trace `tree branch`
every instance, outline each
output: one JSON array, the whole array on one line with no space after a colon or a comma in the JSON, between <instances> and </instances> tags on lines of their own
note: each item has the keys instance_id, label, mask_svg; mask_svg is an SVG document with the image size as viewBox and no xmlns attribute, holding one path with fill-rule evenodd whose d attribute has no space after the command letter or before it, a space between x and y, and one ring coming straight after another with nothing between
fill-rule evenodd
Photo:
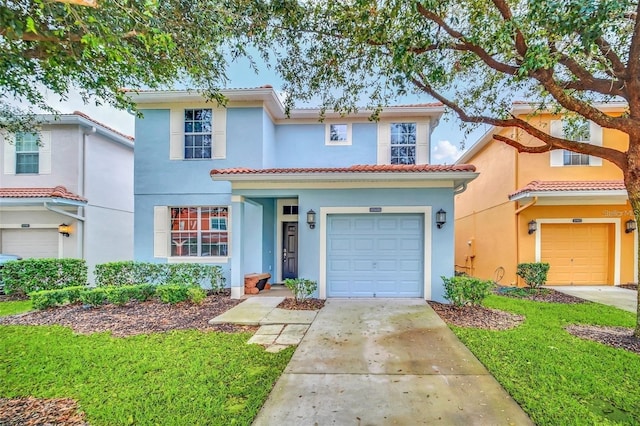
<instances>
[{"instance_id":1,"label":"tree branch","mask_svg":"<svg viewBox=\"0 0 640 426\"><path fill-rule=\"evenodd\" d=\"M599 49L602 54L610 63L615 77L620 79L624 79L627 77L625 65L624 64L608 42L602 37L598 37L595 41Z\"/></svg>"}]
</instances>

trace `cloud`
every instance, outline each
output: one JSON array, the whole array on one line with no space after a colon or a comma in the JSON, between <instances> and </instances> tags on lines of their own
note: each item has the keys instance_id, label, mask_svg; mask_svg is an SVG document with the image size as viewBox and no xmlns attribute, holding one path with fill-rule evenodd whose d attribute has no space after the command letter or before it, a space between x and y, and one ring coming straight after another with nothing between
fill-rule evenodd
<instances>
[{"instance_id":1,"label":"cloud","mask_svg":"<svg viewBox=\"0 0 640 426\"><path fill-rule=\"evenodd\" d=\"M447 140L439 140L434 146L432 150L432 164L453 164L462 154L465 150L461 150L459 145L455 145Z\"/></svg>"}]
</instances>

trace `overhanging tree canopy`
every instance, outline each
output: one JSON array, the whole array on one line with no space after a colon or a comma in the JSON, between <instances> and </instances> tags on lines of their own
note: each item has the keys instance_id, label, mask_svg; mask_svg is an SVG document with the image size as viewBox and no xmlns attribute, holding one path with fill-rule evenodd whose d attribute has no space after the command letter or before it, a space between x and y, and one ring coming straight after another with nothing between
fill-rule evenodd
<instances>
[{"instance_id":1,"label":"overhanging tree canopy","mask_svg":"<svg viewBox=\"0 0 640 426\"><path fill-rule=\"evenodd\" d=\"M540 140L539 146L525 146L515 139L500 135L493 137L523 152L538 153L561 149L601 157L621 168L636 220L640 222L640 21L638 0L341 0L295 1L276 1L273 26L286 52L277 65L287 82L285 90L291 95L289 102L312 99L320 94L325 107L349 111L364 94L377 106L398 92L415 91L427 94L441 102L465 122L518 128ZM524 98L534 102L534 110L570 114L590 120L602 127L621 131L630 137L625 151L552 136L547 129L536 128L525 119L511 115L513 100ZM626 101L628 108L624 114L615 116L602 112L594 104L611 100ZM635 334L640 338L640 319Z\"/></svg>"},{"instance_id":2,"label":"overhanging tree canopy","mask_svg":"<svg viewBox=\"0 0 640 426\"><path fill-rule=\"evenodd\" d=\"M179 82L202 90L208 97L220 100L218 89L226 80L226 66L228 59L245 54L249 34L258 43L262 37L258 20L265 15L258 3L246 0L213 1L201 0L28 0L1 2L0 7L0 130L16 131L29 128L31 116L23 114L32 107L53 112L44 95L44 88L64 99L71 90L78 90L85 101L103 102L122 109L136 108L121 88L153 88L169 87ZM30 106L19 108L10 105L13 100L21 101Z\"/></svg>"}]
</instances>

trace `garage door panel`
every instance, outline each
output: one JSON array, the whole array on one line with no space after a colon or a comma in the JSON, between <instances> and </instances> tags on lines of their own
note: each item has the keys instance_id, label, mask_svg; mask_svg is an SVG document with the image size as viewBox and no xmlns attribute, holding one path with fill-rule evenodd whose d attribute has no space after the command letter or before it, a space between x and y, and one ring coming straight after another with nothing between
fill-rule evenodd
<instances>
[{"instance_id":1,"label":"garage door panel","mask_svg":"<svg viewBox=\"0 0 640 426\"><path fill-rule=\"evenodd\" d=\"M541 239L541 261L550 263L550 268L547 282L552 285L595 285L610 284L609 264L610 259L609 246L610 224L582 224L543 224Z\"/></svg>"},{"instance_id":2,"label":"garage door panel","mask_svg":"<svg viewBox=\"0 0 640 426\"><path fill-rule=\"evenodd\" d=\"M5 229L0 232L2 232L2 243L1 252L6 253L19 255L25 258L58 258L58 245L59 235L56 229Z\"/></svg>"},{"instance_id":3,"label":"garage door panel","mask_svg":"<svg viewBox=\"0 0 640 426\"><path fill-rule=\"evenodd\" d=\"M421 297L423 290L423 220L421 215L373 214L375 215L329 215L327 222L327 296L332 297Z\"/></svg>"}]
</instances>

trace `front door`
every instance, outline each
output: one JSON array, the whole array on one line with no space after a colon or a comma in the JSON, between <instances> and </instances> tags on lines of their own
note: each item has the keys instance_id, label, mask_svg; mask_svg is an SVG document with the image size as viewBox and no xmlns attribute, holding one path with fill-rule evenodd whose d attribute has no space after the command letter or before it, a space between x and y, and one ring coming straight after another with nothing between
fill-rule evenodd
<instances>
[{"instance_id":1,"label":"front door","mask_svg":"<svg viewBox=\"0 0 640 426\"><path fill-rule=\"evenodd\" d=\"M282 279L293 278L297 278L298 271L297 264L297 254L298 222L283 222L283 247L282 260L283 264L282 275Z\"/></svg>"}]
</instances>

